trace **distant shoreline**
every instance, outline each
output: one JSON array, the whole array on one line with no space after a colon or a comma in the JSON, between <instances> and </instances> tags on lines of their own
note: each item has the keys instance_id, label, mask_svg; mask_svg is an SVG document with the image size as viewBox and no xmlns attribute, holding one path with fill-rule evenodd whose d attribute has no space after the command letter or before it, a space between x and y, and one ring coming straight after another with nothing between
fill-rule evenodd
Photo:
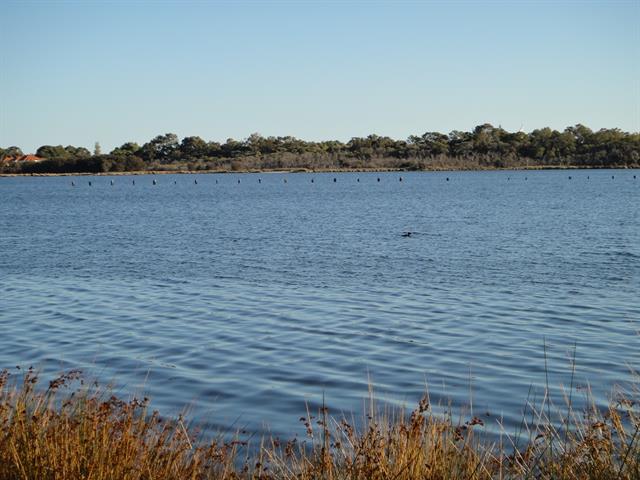
<instances>
[{"instance_id":1,"label":"distant shoreline","mask_svg":"<svg viewBox=\"0 0 640 480\"><path fill-rule=\"evenodd\" d=\"M55 177L78 176L129 176L152 175L187 174L269 174L276 173L285 174L308 173L364 173L419 172L456 172L460 171L469 172L494 171L528 171L551 170L632 170L636 168L625 166L598 166L570 165L566 166L542 165L533 166L502 168L493 167L479 168L441 168L421 169L383 168L374 168L370 169L362 168L311 169L307 168L279 169L257 169L235 170L226 169L218 170L149 170L118 172L99 172L95 173L89 172L47 173L0 173L0 177Z\"/></svg>"},{"instance_id":2,"label":"distant shoreline","mask_svg":"<svg viewBox=\"0 0 640 480\"><path fill-rule=\"evenodd\" d=\"M0 148L0 174L60 174L65 175L103 172L108 175L129 172L133 175L156 174L307 172L323 173L354 172L439 171L525 170L591 168L640 168L640 132L625 132L617 128L604 128L594 131L581 124L568 127L561 132L547 127L527 132L511 132L485 122L470 131L453 131L448 134L433 131L400 139L372 134L365 137L353 137L347 142L336 140L307 141L290 136L264 136L255 133L240 141L229 138L223 144L196 136L179 137L173 133L158 135L142 145L129 141L104 154L97 142L93 152L81 146L43 145L33 154L25 155L19 147Z\"/></svg>"}]
</instances>

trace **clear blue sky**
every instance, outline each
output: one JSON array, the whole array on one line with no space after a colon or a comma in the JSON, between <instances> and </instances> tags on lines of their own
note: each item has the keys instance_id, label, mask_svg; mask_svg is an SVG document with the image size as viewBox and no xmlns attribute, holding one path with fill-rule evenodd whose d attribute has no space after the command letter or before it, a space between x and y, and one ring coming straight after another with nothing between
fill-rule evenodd
<instances>
[{"instance_id":1,"label":"clear blue sky","mask_svg":"<svg viewBox=\"0 0 640 480\"><path fill-rule=\"evenodd\" d=\"M581 122L595 129L618 127L628 131L640 131L640 0L618 1L354 1L342 2L246 1L232 2L112 1L0 1L0 146L18 145L27 153L46 143L91 147L98 140L106 151L129 140L144 143L158 134L198 135L208 140L243 139L253 132L269 135L292 135L309 140L350 138L375 133L400 138L431 131L469 130L485 121L514 131L548 126L559 129Z\"/></svg>"}]
</instances>

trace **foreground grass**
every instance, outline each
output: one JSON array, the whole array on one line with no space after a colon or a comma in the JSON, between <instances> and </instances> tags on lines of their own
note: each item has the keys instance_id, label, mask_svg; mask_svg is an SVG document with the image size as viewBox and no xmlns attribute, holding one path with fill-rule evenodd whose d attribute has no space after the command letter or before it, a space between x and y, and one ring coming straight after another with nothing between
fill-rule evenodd
<instances>
[{"instance_id":1,"label":"foreground grass","mask_svg":"<svg viewBox=\"0 0 640 480\"><path fill-rule=\"evenodd\" d=\"M109 395L108 391L82 382L79 372L70 372L50 382L46 391L32 370L23 374L18 385L7 371L0 372L0 480L27 479L93 480L148 479L467 479L537 478L546 479L640 479L640 416L637 391L602 411L594 406L585 411L574 411L569 398L562 429L552 427L542 408L530 411L525 427L526 437L524 443L507 435L497 444L491 444L473 432L484 424L481 418L454 420L451 414L435 415L426 396L412 413L378 414L372 403L359 428L353 426L356 422L332 418L324 408L315 416L308 414L300 419L306 429L306 439L285 442L267 438L253 448L238 440L197 441L195 429L187 427L181 417L165 421L157 412L149 412L146 399L123 401Z\"/></svg>"}]
</instances>

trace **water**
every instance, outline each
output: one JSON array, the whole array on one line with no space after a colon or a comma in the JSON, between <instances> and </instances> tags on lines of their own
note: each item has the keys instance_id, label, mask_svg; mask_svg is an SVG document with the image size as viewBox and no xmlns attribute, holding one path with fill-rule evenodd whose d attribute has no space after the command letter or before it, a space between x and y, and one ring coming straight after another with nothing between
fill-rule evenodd
<instances>
[{"instance_id":1,"label":"water","mask_svg":"<svg viewBox=\"0 0 640 480\"><path fill-rule=\"evenodd\" d=\"M323 394L332 413L361 411L369 380L387 403L412 407L428 387L434 403L451 401L455 407L473 404L474 412L487 412L510 428L518 423L530 388L540 396L545 384L544 340L547 344L548 379L556 395L570 384L572 351L575 343L577 368L574 384L582 392L588 381L599 402L605 403L615 385L629 380L629 369L640 365L640 180L632 179L639 171L593 171L479 172L440 173L183 175L119 177L0 178L0 367L35 365L47 375L78 367L106 382L113 381L124 396L143 391L163 413L174 414L190 404L195 423L208 423L212 429L239 428L285 436L302 432L297 418L322 403Z\"/></svg>"}]
</instances>

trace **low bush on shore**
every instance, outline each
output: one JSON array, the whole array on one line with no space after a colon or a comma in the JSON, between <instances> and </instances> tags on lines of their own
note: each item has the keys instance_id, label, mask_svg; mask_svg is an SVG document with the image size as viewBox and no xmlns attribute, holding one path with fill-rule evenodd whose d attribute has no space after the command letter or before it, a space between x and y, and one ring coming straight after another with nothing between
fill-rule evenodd
<instances>
[{"instance_id":1,"label":"low bush on shore","mask_svg":"<svg viewBox=\"0 0 640 480\"><path fill-rule=\"evenodd\" d=\"M147 399L122 400L110 395L109 390L84 382L79 371L68 372L44 385L32 369L17 377L5 370L0 373L0 480L27 479L57 480L182 479L395 479L640 479L640 396L636 390L615 401L604 412L593 404L586 410L575 411L569 397L560 427L553 427L542 407L532 411L524 425L528 440L522 445L507 434L497 445L473 433L485 423L478 417L456 420L451 413L435 414L426 396L412 412L379 413L372 402L361 423L332 417L326 409L299 418L307 431L304 439L293 439L287 442L265 438L259 445L249 446L237 439L199 440L195 429L186 425L182 417L166 419L149 409Z\"/></svg>"}]
</instances>

